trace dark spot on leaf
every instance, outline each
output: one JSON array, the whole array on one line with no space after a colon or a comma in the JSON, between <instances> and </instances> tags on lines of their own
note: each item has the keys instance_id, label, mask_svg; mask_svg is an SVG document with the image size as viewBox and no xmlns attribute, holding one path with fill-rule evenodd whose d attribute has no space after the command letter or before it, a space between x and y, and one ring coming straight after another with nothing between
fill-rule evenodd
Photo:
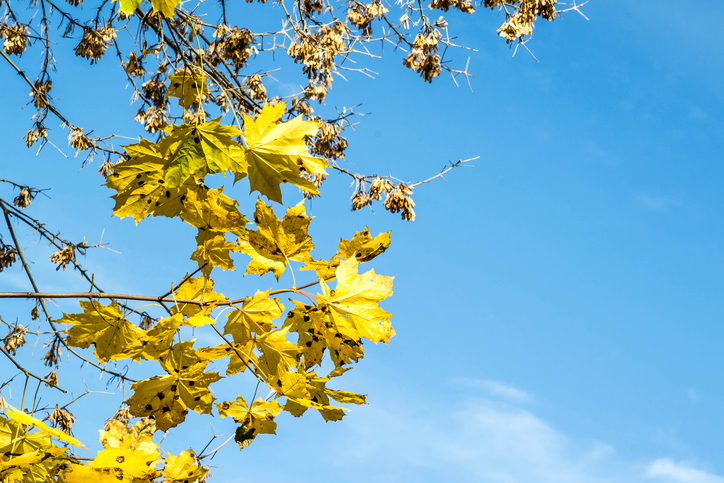
<instances>
[{"instance_id":1,"label":"dark spot on leaf","mask_svg":"<svg viewBox=\"0 0 724 483\"><path fill-rule=\"evenodd\" d=\"M161 400L163 400L165 396L162 392L159 392L157 395L157 397Z\"/></svg>"},{"instance_id":2,"label":"dark spot on leaf","mask_svg":"<svg viewBox=\"0 0 724 483\"><path fill-rule=\"evenodd\" d=\"M148 403L145 407L146 412L147 411L151 411L152 410L152 406L149 404Z\"/></svg>"},{"instance_id":3,"label":"dark spot on leaf","mask_svg":"<svg viewBox=\"0 0 724 483\"><path fill-rule=\"evenodd\" d=\"M181 84L177 82L173 84L173 88L176 89L179 87L180 87Z\"/></svg>"},{"instance_id":4,"label":"dark spot on leaf","mask_svg":"<svg viewBox=\"0 0 724 483\"><path fill-rule=\"evenodd\" d=\"M170 408L168 407L164 407L162 410L163 413L169 412L170 410Z\"/></svg>"},{"instance_id":5,"label":"dark spot on leaf","mask_svg":"<svg viewBox=\"0 0 724 483\"><path fill-rule=\"evenodd\" d=\"M281 380L277 380L276 384L281 388L282 387L282 383Z\"/></svg>"},{"instance_id":6,"label":"dark spot on leaf","mask_svg":"<svg viewBox=\"0 0 724 483\"><path fill-rule=\"evenodd\" d=\"M200 144L200 137L198 136L196 136L192 139L194 139L194 142L198 144L199 142Z\"/></svg>"},{"instance_id":7,"label":"dark spot on leaf","mask_svg":"<svg viewBox=\"0 0 724 483\"><path fill-rule=\"evenodd\" d=\"M165 181L162 179L160 179L159 178L158 183L163 184Z\"/></svg>"},{"instance_id":8,"label":"dark spot on leaf","mask_svg":"<svg viewBox=\"0 0 724 483\"><path fill-rule=\"evenodd\" d=\"M183 365L181 369L184 370L188 369L189 366L187 365L184 366Z\"/></svg>"},{"instance_id":9,"label":"dark spot on leaf","mask_svg":"<svg viewBox=\"0 0 724 483\"><path fill-rule=\"evenodd\" d=\"M223 410L228 410L230 407L230 403L228 402L223 402L221 406Z\"/></svg>"},{"instance_id":10,"label":"dark spot on leaf","mask_svg":"<svg viewBox=\"0 0 724 483\"><path fill-rule=\"evenodd\" d=\"M171 193L169 192L171 191L166 191L165 194L166 197L169 198L170 198Z\"/></svg>"},{"instance_id":11,"label":"dark spot on leaf","mask_svg":"<svg viewBox=\"0 0 724 483\"><path fill-rule=\"evenodd\" d=\"M199 401L201 398L201 396L198 396L194 398L194 401Z\"/></svg>"},{"instance_id":12,"label":"dark spot on leaf","mask_svg":"<svg viewBox=\"0 0 724 483\"><path fill-rule=\"evenodd\" d=\"M141 180L138 182L138 186L142 186L146 183L145 182L144 180Z\"/></svg>"},{"instance_id":13,"label":"dark spot on leaf","mask_svg":"<svg viewBox=\"0 0 724 483\"><path fill-rule=\"evenodd\" d=\"M172 384L170 388L171 390L171 391L175 392L177 388L177 387L174 383L173 386Z\"/></svg>"},{"instance_id":14,"label":"dark spot on leaf","mask_svg":"<svg viewBox=\"0 0 724 483\"><path fill-rule=\"evenodd\" d=\"M308 340L305 344L308 348L312 346L312 341L310 341Z\"/></svg>"},{"instance_id":15,"label":"dark spot on leaf","mask_svg":"<svg viewBox=\"0 0 724 483\"><path fill-rule=\"evenodd\" d=\"M315 395L311 400L316 403L318 402L317 396Z\"/></svg>"},{"instance_id":16,"label":"dark spot on leaf","mask_svg":"<svg viewBox=\"0 0 724 483\"><path fill-rule=\"evenodd\" d=\"M160 205L160 203L158 200L154 205L155 207L156 205L156 207Z\"/></svg>"},{"instance_id":17,"label":"dark spot on leaf","mask_svg":"<svg viewBox=\"0 0 724 483\"><path fill-rule=\"evenodd\" d=\"M314 342L318 342L319 340L319 338L315 335L314 334L312 338Z\"/></svg>"},{"instance_id":18,"label":"dark spot on leaf","mask_svg":"<svg viewBox=\"0 0 724 483\"><path fill-rule=\"evenodd\" d=\"M311 318L308 314L304 314L303 319L305 322L309 322L311 319Z\"/></svg>"},{"instance_id":19,"label":"dark spot on leaf","mask_svg":"<svg viewBox=\"0 0 724 483\"><path fill-rule=\"evenodd\" d=\"M183 203L185 199L185 195L182 195L180 198L180 202Z\"/></svg>"},{"instance_id":20,"label":"dark spot on leaf","mask_svg":"<svg viewBox=\"0 0 724 483\"><path fill-rule=\"evenodd\" d=\"M146 195L145 194L141 194L140 197L141 199L145 198Z\"/></svg>"},{"instance_id":21,"label":"dark spot on leaf","mask_svg":"<svg viewBox=\"0 0 724 483\"><path fill-rule=\"evenodd\" d=\"M137 174L136 179L138 179L142 177L142 174Z\"/></svg>"},{"instance_id":22,"label":"dark spot on leaf","mask_svg":"<svg viewBox=\"0 0 724 483\"><path fill-rule=\"evenodd\" d=\"M123 456L118 456L116 459L116 460L119 464L124 462L125 461L125 457Z\"/></svg>"},{"instance_id":23,"label":"dark spot on leaf","mask_svg":"<svg viewBox=\"0 0 724 483\"><path fill-rule=\"evenodd\" d=\"M307 310L311 310L312 308L312 306L308 305L304 305L304 309Z\"/></svg>"},{"instance_id":24,"label":"dark spot on leaf","mask_svg":"<svg viewBox=\"0 0 724 483\"><path fill-rule=\"evenodd\" d=\"M195 385L195 381L191 380L189 382L188 380L188 384L189 386L193 386Z\"/></svg>"}]
</instances>

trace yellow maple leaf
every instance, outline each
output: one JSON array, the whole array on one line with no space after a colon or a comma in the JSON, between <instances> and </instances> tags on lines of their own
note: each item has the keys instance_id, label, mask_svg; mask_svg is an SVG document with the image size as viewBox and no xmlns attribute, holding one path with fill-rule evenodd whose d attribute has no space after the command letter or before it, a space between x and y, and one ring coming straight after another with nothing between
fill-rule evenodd
<instances>
[{"instance_id":1,"label":"yellow maple leaf","mask_svg":"<svg viewBox=\"0 0 724 483\"><path fill-rule=\"evenodd\" d=\"M130 160L117 163L113 168L112 172L107 178L106 186L118 192L111 197L116 203L113 209L113 214L121 218L128 216L133 217L137 223L142 219L150 215L172 217L179 215L184 210L184 202L190 191L200 191L204 189L192 180L174 187L167 186L163 167L166 162L164 155L155 144L143 140L135 145L125 147L126 151L133 156Z\"/></svg>"},{"instance_id":2,"label":"yellow maple leaf","mask_svg":"<svg viewBox=\"0 0 724 483\"><path fill-rule=\"evenodd\" d=\"M203 73L190 71L189 69L176 71L168 77L169 81L169 87L167 91L167 97L176 97L180 106L187 110L198 98L202 99L209 94L208 85L207 86L208 78Z\"/></svg>"},{"instance_id":3,"label":"yellow maple leaf","mask_svg":"<svg viewBox=\"0 0 724 483\"><path fill-rule=\"evenodd\" d=\"M180 2L180 0L151 0L152 5L153 7L154 13L162 13L165 17L170 19L174 16L176 7Z\"/></svg>"},{"instance_id":4,"label":"yellow maple leaf","mask_svg":"<svg viewBox=\"0 0 724 483\"><path fill-rule=\"evenodd\" d=\"M246 176L248 165L243 147L236 142L232 138L241 134L239 130L233 127L220 124L218 118L198 125L172 125L165 130L170 134L159 143L159 147L168 159L164 165L164 179L169 187L178 187L191 180L202 180L207 174L231 172L235 175L235 180Z\"/></svg>"},{"instance_id":5,"label":"yellow maple leaf","mask_svg":"<svg viewBox=\"0 0 724 483\"><path fill-rule=\"evenodd\" d=\"M277 423L273 419L280 414L282 407L277 401L273 400L268 402L261 398L254 401L250 408L242 397L238 396L233 402L225 402L216 404L218 410L221 417L231 417L238 423L242 423L235 433L235 440L241 449L245 448L255 439L257 434L276 434Z\"/></svg>"},{"instance_id":6,"label":"yellow maple leaf","mask_svg":"<svg viewBox=\"0 0 724 483\"><path fill-rule=\"evenodd\" d=\"M160 459L160 454L158 451L152 452L139 451L130 449L125 449L107 448L97 453L96 457L87 464L91 467L98 470L105 468L111 468L117 477L130 480L134 478L151 480L161 475L155 468Z\"/></svg>"},{"instance_id":7,"label":"yellow maple leaf","mask_svg":"<svg viewBox=\"0 0 724 483\"><path fill-rule=\"evenodd\" d=\"M177 299L196 300L206 302L214 302L226 300L226 298L221 294L213 292L214 283L212 279L203 277L189 278L174 293L174 297ZM185 322L193 326L198 326L213 323L213 319L208 316L214 308L213 305L202 307L198 305L189 303L178 303L171 308L172 314L181 313L189 318Z\"/></svg>"},{"instance_id":8,"label":"yellow maple leaf","mask_svg":"<svg viewBox=\"0 0 724 483\"><path fill-rule=\"evenodd\" d=\"M254 216L254 221L258 230L249 230L245 236L240 236L236 243L240 246L237 250L250 256L252 260L247 266L245 274L255 273L262 275L271 271L278 280L290 260L305 262L311 261L310 250L314 248L311 238L308 233L308 228L312 218L307 217L303 201L288 209L281 222L276 216L271 207L258 199Z\"/></svg>"},{"instance_id":9,"label":"yellow maple leaf","mask_svg":"<svg viewBox=\"0 0 724 483\"><path fill-rule=\"evenodd\" d=\"M177 373L164 376L157 376L134 383L131 388L134 392L133 396L125 402L131 407L131 413L135 416L154 416L158 430L165 431L176 426L184 421L189 408L200 413L210 414L214 397L208 389L210 384L219 380L220 376L216 373L208 373L202 372L205 366L197 364L186 370L181 370Z\"/></svg>"},{"instance_id":10,"label":"yellow maple leaf","mask_svg":"<svg viewBox=\"0 0 724 483\"><path fill-rule=\"evenodd\" d=\"M309 136L316 136L320 123L303 120L301 115L287 122L281 122L286 103L282 102L273 106L265 105L255 120L244 113L244 130L243 139L246 150L246 158L251 192L257 191L271 200L282 203L282 196L280 187L281 183L290 183L300 188L313 193L318 193L316 186L300 175L303 171L310 173L324 173L325 161L310 155L304 139Z\"/></svg>"},{"instance_id":11,"label":"yellow maple leaf","mask_svg":"<svg viewBox=\"0 0 724 483\"><path fill-rule=\"evenodd\" d=\"M339 332L355 339L366 338L376 343L381 341L387 343L395 333L390 323L391 314L380 308L378 303L393 294L392 287L392 277L378 275L372 270L360 275L358 271L358 261L354 256L340 263L336 271L337 286L333 291L324 281L320 281L324 294L317 294L317 305L329 308L331 321L336 325Z\"/></svg>"},{"instance_id":12,"label":"yellow maple leaf","mask_svg":"<svg viewBox=\"0 0 724 483\"><path fill-rule=\"evenodd\" d=\"M192 450L184 450L177 457L169 453L166 459L166 463L163 471L163 475L167 482L175 482L180 481L186 483L193 483L204 477L208 471L207 469L202 467L196 463L196 457Z\"/></svg>"},{"instance_id":13,"label":"yellow maple leaf","mask_svg":"<svg viewBox=\"0 0 724 483\"><path fill-rule=\"evenodd\" d=\"M65 314L57 322L74 325L68 331L68 337L67 342L70 346L84 348L95 345L94 353L100 362L106 362L111 359L119 360L127 358L138 359L143 349L146 333L142 330L122 317L122 311L116 301L112 301L109 305L105 306L96 300L79 302L83 311L83 314Z\"/></svg>"},{"instance_id":14,"label":"yellow maple leaf","mask_svg":"<svg viewBox=\"0 0 724 483\"><path fill-rule=\"evenodd\" d=\"M76 439L56 428L52 428L40 420L17 409L8 404L5 413L7 417L16 422L28 426L32 426L47 435L58 439L64 442L81 448L85 448L85 445Z\"/></svg>"},{"instance_id":15,"label":"yellow maple leaf","mask_svg":"<svg viewBox=\"0 0 724 483\"><path fill-rule=\"evenodd\" d=\"M231 334L236 342L242 342L249 339L252 332L260 335L274 328L272 320L280 317L284 308L279 299L273 298L269 298L270 291L268 290L263 292L257 291L254 296L245 298L240 309L227 313L227 322L224 329L224 334Z\"/></svg>"},{"instance_id":16,"label":"yellow maple leaf","mask_svg":"<svg viewBox=\"0 0 724 483\"><path fill-rule=\"evenodd\" d=\"M132 15L139 6L140 8L141 0L113 0L119 2L119 10L128 16Z\"/></svg>"}]
</instances>

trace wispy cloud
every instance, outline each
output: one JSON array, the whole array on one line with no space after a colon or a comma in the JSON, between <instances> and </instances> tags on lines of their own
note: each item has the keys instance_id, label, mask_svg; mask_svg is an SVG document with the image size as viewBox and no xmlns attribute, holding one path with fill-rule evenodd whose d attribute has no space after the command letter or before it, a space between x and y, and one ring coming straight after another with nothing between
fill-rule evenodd
<instances>
[{"instance_id":1,"label":"wispy cloud","mask_svg":"<svg viewBox=\"0 0 724 483\"><path fill-rule=\"evenodd\" d=\"M645 474L647 478L656 478L674 482L687 483L724 483L724 478L700 469L695 468L689 464L683 462L677 463L668 458L662 458L656 460L650 464Z\"/></svg>"},{"instance_id":2,"label":"wispy cloud","mask_svg":"<svg viewBox=\"0 0 724 483\"><path fill-rule=\"evenodd\" d=\"M696 390L692 388L687 389L687 394L689 398L692 402L697 402L701 400L701 394Z\"/></svg>"},{"instance_id":3,"label":"wispy cloud","mask_svg":"<svg viewBox=\"0 0 724 483\"><path fill-rule=\"evenodd\" d=\"M641 205L646 209L652 211L664 211L673 206L679 205L681 203L679 201L671 198L665 197L655 197L647 195L641 195L640 198Z\"/></svg>"},{"instance_id":4,"label":"wispy cloud","mask_svg":"<svg viewBox=\"0 0 724 483\"><path fill-rule=\"evenodd\" d=\"M531 402L532 397L529 393L516 387L493 380L481 380L469 378L454 378L453 382L460 385L471 388L480 390L487 395L505 399L512 402L521 403Z\"/></svg>"}]
</instances>

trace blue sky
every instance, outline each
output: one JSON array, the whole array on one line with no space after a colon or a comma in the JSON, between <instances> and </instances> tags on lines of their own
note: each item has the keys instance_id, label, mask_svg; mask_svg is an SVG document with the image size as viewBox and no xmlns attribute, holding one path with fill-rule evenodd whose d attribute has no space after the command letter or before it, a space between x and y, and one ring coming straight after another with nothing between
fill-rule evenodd
<instances>
[{"instance_id":1,"label":"blue sky","mask_svg":"<svg viewBox=\"0 0 724 483\"><path fill-rule=\"evenodd\" d=\"M392 230L392 247L372 265L379 273L395 276L395 296L383 305L392 313L397 334L388 346L368 347L366 359L350 374L343 388L369 394L369 406L355 407L342 423L325 423L313 413L298 420L283 414L277 433L240 452L229 446L212 463L213 481L338 481L543 483L548 482L643 482L724 483L724 445L722 329L724 274L722 183L724 41L717 34L724 19L724 5L717 2L593 1L584 10L590 21L570 13L551 24L539 22L530 46L540 63L521 51L516 55L493 33L503 19L482 8L472 17L450 14L451 30L478 52L470 53L471 91L441 76L429 86L401 67L401 57L386 47L386 57L371 64L377 79L351 75L336 80L326 110L359 104L366 115L349 135L348 160L355 171L388 173L410 182L435 174L447 162L480 155L473 168L460 169L415 191L417 221L407 224L380 208L351 213L349 179L331 175L321 198L308 205L318 257L328 256L338 241L367 225L374 232ZM94 164L80 171L80 158L64 158L50 146L35 158L20 139L30 125L30 109L21 110L28 88L4 68L1 120L6 149L0 164L0 177L51 190L28 210L72 239L105 240L112 249L90 252L87 263L107 292L162 293L170 282L192 269L193 233L178 222L153 219L134 226L131 220L110 218L112 203ZM125 129L132 137L141 133L128 119L135 110L110 57L91 70L82 59L62 58L54 89L62 107L83 101L83 109L68 108L79 125L95 125L100 133ZM24 232L43 291L87 289L75 272L56 272L46 264L48 248ZM221 420L196 417L190 429L164 443L169 451L202 446L212 432L228 434L234 427ZM76 437L91 443L103 415L94 408L117 397L98 394L81 399ZM260 286L259 278L225 273L218 281L250 293ZM18 265L0 275L0 291L27 290ZM102 391L105 386L93 369L79 371L76 392L86 383ZM7 320L26 317L25 305L2 301L0 314ZM279 72L277 90L301 83ZM66 153L65 134L55 123L54 138ZM57 312L78 309L72 301L58 301ZM451 58L464 67L467 52L453 52ZM271 286L273 279L263 277L260 288ZM26 66L38 59L23 57Z\"/></svg>"}]
</instances>

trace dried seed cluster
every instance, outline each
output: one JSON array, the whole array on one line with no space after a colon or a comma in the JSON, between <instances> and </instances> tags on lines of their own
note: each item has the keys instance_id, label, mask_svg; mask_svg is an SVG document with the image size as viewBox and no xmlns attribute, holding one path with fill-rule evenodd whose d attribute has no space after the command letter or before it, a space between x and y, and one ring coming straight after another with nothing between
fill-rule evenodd
<instances>
[{"instance_id":1,"label":"dried seed cluster","mask_svg":"<svg viewBox=\"0 0 724 483\"><path fill-rule=\"evenodd\" d=\"M6 268L8 268L14 264L16 260L17 252L14 246L4 244L0 239L0 273Z\"/></svg>"},{"instance_id":2,"label":"dried seed cluster","mask_svg":"<svg viewBox=\"0 0 724 483\"><path fill-rule=\"evenodd\" d=\"M5 352L12 353L12 355L16 355L16 351L20 348L25 345L25 334L29 330L23 326L18 324L10 330L3 340Z\"/></svg>"},{"instance_id":3,"label":"dried seed cluster","mask_svg":"<svg viewBox=\"0 0 724 483\"><path fill-rule=\"evenodd\" d=\"M22 187L22 188L18 195L13 200L14 205L22 209L23 209L30 205L32 201L35 196L36 191L28 187Z\"/></svg>"},{"instance_id":4,"label":"dried seed cluster","mask_svg":"<svg viewBox=\"0 0 724 483\"><path fill-rule=\"evenodd\" d=\"M248 29L241 29L237 27L231 28L224 24L219 24L216 29L213 35L216 39L212 43L209 49L209 55L208 60L212 65L216 65L222 60L231 62L237 72L245 66L251 55L258 53L254 45L255 37Z\"/></svg>"},{"instance_id":5,"label":"dried seed cluster","mask_svg":"<svg viewBox=\"0 0 724 483\"><path fill-rule=\"evenodd\" d=\"M47 109L49 106L48 98L48 94L52 88L52 81L48 80L41 82L38 78L34 84L34 88L29 94L35 107L39 109Z\"/></svg>"},{"instance_id":6,"label":"dried seed cluster","mask_svg":"<svg viewBox=\"0 0 724 483\"><path fill-rule=\"evenodd\" d=\"M258 74L254 74L248 78L244 86L250 94L253 99L261 101L265 100L267 96L267 92L262 82L262 77Z\"/></svg>"},{"instance_id":7,"label":"dried seed cluster","mask_svg":"<svg viewBox=\"0 0 724 483\"><path fill-rule=\"evenodd\" d=\"M77 150L78 152L90 149L93 147L93 143L88 136L84 134L80 128L72 128L69 137L69 143L71 147Z\"/></svg>"},{"instance_id":8,"label":"dried seed cluster","mask_svg":"<svg viewBox=\"0 0 724 483\"><path fill-rule=\"evenodd\" d=\"M384 208L393 213L401 212L403 220L410 221L414 221L415 217L414 209L415 204L411 197L413 190L412 188L402 183L395 184L386 178L376 177L370 184L369 192L359 188L352 198L352 209L356 211L372 204L373 200L381 200L385 195Z\"/></svg>"},{"instance_id":9,"label":"dried seed cluster","mask_svg":"<svg viewBox=\"0 0 724 483\"><path fill-rule=\"evenodd\" d=\"M451 6L452 7L465 13L471 14L475 12L475 8L469 0L433 0L430 4L430 8L437 9L447 12Z\"/></svg>"},{"instance_id":10,"label":"dried seed cluster","mask_svg":"<svg viewBox=\"0 0 724 483\"><path fill-rule=\"evenodd\" d=\"M347 140L340 135L344 128L341 122L333 123L322 122L316 138L310 148L311 153L327 159L338 159L344 157L344 152L348 145Z\"/></svg>"},{"instance_id":11,"label":"dried seed cluster","mask_svg":"<svg viewBox=\"0 0 724 483\"><path fill-rule=\"evenodd\" d=\"M401 183L400 183L387 193L384 203L385 208L392 213L401 212L402 219L406 221L415 221L415 213L413 209L415 204L410 195L413 193L413 189Z\"/></svg>"},{"instance_id":12,"label":"dried seed cluster","mask_svg":"<svg viewBox=\"0 0 724 483\"><path fill-rule=\"evenodd\" d=\"M76 55L87 59L91 59L91 65L99 60L105 52L107 48L116 37L116 32L110 25L96 30L86 29L82 38L75 50Z\"/></svg>"},{"instance_id":13,"label":"dried seed cluster","mask_svg":"<svg viewBox=\"0 0 724 483\"><path fill-rule=\"evenodd\" d=\"M65 433L70 435L73 422L75 422L78 420L69 411L56 405L55 409L54 409L49 418L50 423L55 427L59 428ZM57 383L57 377L56 380Z\"/></svg>"},{"instance_id":14,"label":"dried seed cluster","mask_svg":"<svg viewBox=\"0 0 724 483\"><path fill-rule=\"evenodd\" d=\"M423 31L418 33L413 43L413 47L403 61L404 66L414 70L423 77L426 82L432 82L432 79L440 74L441 70L441 60L437 53L439 41L442 35L438 29L430 27L425 27Z\"/></svg>"},{"instance_id":15,"label":"dried seed cluster","mask_svg":"<svg viewBox=\"0 0 724 483\"><path fill-rule=\"evenodd\" d=\"M356 3L350 7L347 13L347 20L358 29L362 31L362 37L369 38L372 33L371 23L376 19L381 18L390 11L380 3L376 1L370 4Z\"/></svg>"},{"instance_id":16,"label":"dried seed cluster","mask_svg":"<svg viewBox=\"0 0 724 483\"><path fill-rule=\"evenodd\" d=\"M27 47L27 36L28 32L27 28L23 25L17 23L10 25L0 25L0 38L5 38L3 46L5 52L10 55L16 55L21 56Z\"/></svg>"},{"instance_id":17,"label":"dried seed cluster","mask_svg":"<svg viewBox=\"0 0 724 483\"><path fill-rule=\"evenodd\" d=\"M303 34L298 38L292 41L287 51L288 55L293 58L295 63L303 64L302 70L310 79L331 87L332 79L331 74L335 66L335 57L347 49L346 37L349 31L345 23L337 21L330 26L322 26L312 34Z\"/></svg>"},{"instance_id":18,"label":"dried seed cluster","mask_svg":"<svg viewBox=\"0 0 724 483\"><path fill-rule=\"evenodd\" d=\"M144 126L145 130L151 133L154 133L164 128L168 125L168 118L167 118L164 110L153 106L151 106L146 110L140 109L138 110L134 119L137 122L145 122Z\"/></svg>"},{"instance_id":19,"label":"dried seed cluster","mask_svg":"<svg viewBox=\"0 0 724 483\"><path fill-rule=\"evenodd\" d=\"M166 83L160 79L160 74L158 74L142 84L142 88L143 96L153 104L156 108L164 108L166 101Z\"/></svg>"},{"instance_id":20,"label":"dried seed cluster","mask_svg":"<svg viewBox=\"0 0 724 483\"><path fill-rule=\"evenodd\" d=\"M498 30L498 35L504 38L510 43L532 33L535 20L539 17L552 21L556 16L555 6L558 0L522 0L517 8L516 12L509 16L505 22ZM486 0L484 6L495 7L502 2L498 0L490 1Z\"/></svg>"},{"instance_id":21,"label":"dried seed cluster","mask_svg":"<svg viewBox=\"0 0 724 483\"><path fill-rule=\"evenodd\" d=\"M138 58L136 52L131 52L129 58L128 62L124 65L124 69L129 76L141 78L145 75L145 71L142 64L142 59Z\"/></svg>"},{"instance_id":22,"label":"dried seed cluster","mask_svg":"<svg viewBox=\"0 0 724 483\"><path fill-rule=\"evenodd\" d=\"M58 265L56 271L62 268L64 272L68 263L74 263L76 259L75 250L75 246L71 244L67 244L63 249L54 253L50 256L50 260Z\"/></svg>"},{"instance_id":23,"label":"dried seed cluster","mask_svg":"<svg viewBox=\"0 0 724 483\"><path fill-rule=\"evenodd\" d=\"M29 130L23 137L25 141L28 148L32 147L36 141L47 138L47 132L45 128L41 125L36 125L33 129Z\"/></svg>"}]
</instances>

